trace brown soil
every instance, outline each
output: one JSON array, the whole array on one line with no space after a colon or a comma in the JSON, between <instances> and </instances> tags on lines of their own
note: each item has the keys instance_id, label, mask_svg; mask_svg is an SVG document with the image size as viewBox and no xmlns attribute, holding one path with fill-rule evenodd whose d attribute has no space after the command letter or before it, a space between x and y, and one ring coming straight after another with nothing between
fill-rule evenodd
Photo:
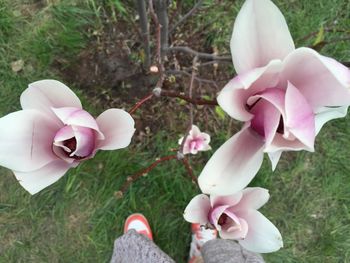
<instances>
[{"instance_id":1,"label":"brown soil","mask_svg":"<svg viewBox=\"0 0 350 263\"><path fill-rule=\"evenodd\" d=\"M107 23L101 31L93 33L87 48L81 52L75 62L67 67L58 64L63 80L81 89L94 107L106 109L112 107L130 109L138 100L151 92L157 81L157 76L149 74L142 67L140 60L141 48L142 44L138 35L126 21L116 23ZM188 125L189 115L189 105L176 99L154 98L134 114L140 136L150 135L162 129L171 132L184 133ZM216 66L210 65L199 68L198 77L215 81L216 85L195 82L193 97L207 96L214 98L218 92L231 77L230 71L227 63ZM223 125L216 118L213 107L197 107L194 123L202 123L201 129L214 132ZM191 73L192 56L186 54L169 54L166 59L166 70L184 70ZM201 43L201 35L195 36L181 32L181 39L177 36L172 37L178 41L171 43L174 45L181 44L203 52L213 53L213 49ZM186 76L173 76L168 74L163 89L174 90L188 92L189 81L190 77ZM214 127L209 121L213 119Z\"/></svg>"}]
</instances>

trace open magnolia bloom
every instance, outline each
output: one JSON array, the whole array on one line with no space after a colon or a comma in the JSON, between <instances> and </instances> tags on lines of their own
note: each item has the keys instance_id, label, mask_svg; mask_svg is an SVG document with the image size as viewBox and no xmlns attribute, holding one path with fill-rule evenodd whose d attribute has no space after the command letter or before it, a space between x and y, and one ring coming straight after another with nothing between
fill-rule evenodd
<instances>
[{"instance_id":1,"label":"open magnolia bloom","mask_svg":"<svg viewBox=\"0 0 350 263\"><path fill-rule=\"evenodd\" d=\"M211 195L209 198L206 194L201 194L194 197L187 206L184 213L184 217L186 221L212 227L218 230L220 237L224 239L233 239L238 241L242 246L248 250L259 253L267 253L279 250L283 245L281 234L275 226L264 216L257 210L267 202L269 198L269 194L267 190L262 188L255 187L253 188L247 188L232 195L226 196L221 196Z\"/></svg>"},{"instance_id":2,"label":"open magnolia bloom","mask_svg":"<svg viewBox=\"0 0 350 263\"><path fill-rule=\"evenodd\" d=\"M301 150L314 151L314 145L315 137L325 123L334 118L344 117L350 104L350 70L331 58L326 57L309 48L301 48L295 49L293 41L284 18L278 8L269 0L246 0L235 21L231 43L231 50L234 66L238 75L227 84L218 96L218 103L232 118L245 122L243 128L216 151L203 170L199 178L199 185L204 193L227 195L243 189L257 173L262 163L264 152L268 153L274 170L280 158L282 151L296 151Z\"/></svg>"},{"instance_id":3,"label":"open magnolia bloom","mask_svg":"<svg viewBox=\"0 0 350 263\"><path fill-rule=\"evenodd\" d=\"M199 150L200 151L207 151L211 149L209 145L210 141L210 135L206 133L200 131L198 127L196 125L192 125L192 127L184 143L183 152L185 154L191 153L192 154L197 154ZM181 145L183 141L184 137L183 137L179 139L179 145Z\"/></svg>"},{"instance_id":4,"label":"open magnolia bloom","mask_svg":"<svg viewBox=\"0 0 350 263\"><path fill-rule=\"evenodd\" d=\"M22 186L30 193L34 194L55 182L65 174L69 168L75 167L84 160L92 158L98 150L111 150L123 148L129 145L134 132L134 121L130 114L120 109L108 109L95 119L87 112L83 110L79 98L66 86L58 81L52 80L42 80L32 83L22 94L20 100L23 110L17 111L0 118L0 165L11 169Z\"/></svg>"}]
</instances>

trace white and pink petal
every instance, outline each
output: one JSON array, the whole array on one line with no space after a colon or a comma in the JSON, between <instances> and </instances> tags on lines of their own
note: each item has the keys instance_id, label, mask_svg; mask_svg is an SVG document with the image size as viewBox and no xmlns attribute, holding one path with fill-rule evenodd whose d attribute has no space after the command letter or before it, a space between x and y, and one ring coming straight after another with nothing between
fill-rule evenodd
<instances>
[{"instance_id":1,"label":"white and pink petal","mask_svg":"<svg viewBox=\"0 0 350 263\"><path fill-rule=\"evenodd\" d=\"M253 252L260 253L267 253L274 252L280 249L283 245L282 237L278 229L274 225L274 224L258 211L252 209L252 210L241 211L238 216L243 218L247 222L248 226L248 232L245 238L241 240L239 240L239 244L246 249Z\"/></svg>"},{"instance_id":2,"label":"white and pink petal","mask_svg":"<svg viewBox=\"0 0 350 263\"><path fill-rule=\"evenodd\" d=\"M72 156L86 157L92 154L95 148L95 142L96 140L94 131L92 129L78 126L73 126L74 136L76 140L76 147L75 151L70 154Z\"/></svg>"},{"instance_id":3,"label":"white and pink petal","mask_svg":"<svg viewBox=\"0 0 350 263\"><path fill-rule=\"evenodd\" d=\"M272 152L268 152L268 156L271 162L272 170L273 171L275 170L280 159L282 152L281 150L277 150L279 151Z\"/></svg>"},{"instance_id":4,"label":"white and pink petal","mask_svg":"<svg viewBox=\"0 0 350 263\"><path fill-rule=\"evenodd\" d=\"M204 225L208 223L208 216L211 208L210 203L209 197L207 195L203 194L199 194L192 199L185 209L184 214L184 219L189 222L192 223L198 223Z\"/></svg>"},{"instance_id":5,"label":"white and pink petal","mask_svg":"<svg viewBox=\"0 0 350 263\"><path fill-rule=\"evenodd\" d=\"M285 151L297 151L304 150L312 152L314 151L314 148L310 148L306 145L298 140L299 139L288 140L284 138L282 134L278 133L277 132L271 144L265 146L264 151L264 152L269 153L273 153ZM275 156L278 157L278 155Z\"/></svg>"},{"instance_id":6,"label":"white and pink petal","mask_svg":"<svg viewBox=\"0 0 350 263\"><path fill-rule=\"evenodd\" d=\"M350 105L350 72L346 67L332 59L321 56L315 51L309 48L298 48L285 59L283 72L281 76L295 86L306 99L314 111L320 107L329 106L346 106Z\"/></svg>"},{"instance_id":7,"label":"white and pink petal","mask_svg":"<svg viewBox=\"0 0 350 263\"><path fill-rule=\"evenodd\" d=\"M214 207L226 205L231 206L233 206L239 203L242 197L242 191L238 191L237 193L230 195L222 196L224 195L211 195L210 198L211 206Z\"/></svg>"},{"instance_id":8,"label":"white and pink petal","mask_svg":"<svg viewBox=\"0 0 350 263\"><path fill-rule=\"evenodd\" d=\"M201 132L198 127L199 126L194 125L193 124L189 133L189 135L193 137L197 137L200 136Z\"/></svg>"},{"instance_id":9,"label":"white and pink petal","mask_svg":"<svg viewBox=\"0 0 350 263\"><path fill-rule=\"evenodd\" d=\"M324 124L333 119L342 118L346 116L348 110L348 106L343 106L341 107L322 107L316 110L315 113L315 131L316 135L319 133Z\"/></svg>"},{"instance_id":10,"label":"white and pink petal","mask_svg":"<svg viewBox=\"0 0 350 263\"><path fill-rule=\"evenodd\" d=\"M247 0L243 5L235 21L230 45L234 66L238 74L251 70L258 67L262 67L268 64L271 60L276 59L282 60L291 52L295 49L294 43L283 15L277 7L269 0Z\"/></svg>"},{"instance_id":11,"label":"white and pink petal","mask_svg":"<svg viewBox=\"0 0 350 263\"><path fill-rule=\"evenodd\" d=\"M265 100L259 100L250 111L254 114L254 118L251 121L251 128L263 137L264 137L266 144L270 144L275 136L276 133L280 124L281 118L281 113L274 105L269 102Z\"/></svg>"},{"instance_id":12,"label":"white and pink petal","mask_svg":"<svg viewBox=\"0 0 350 263\"><path fill-rule=\"evenodd\" d=\"M222 89L217 98L218 103L223 110L229 115L233 118L242 121L248 121L254 116L247 110L247 102L250 97L255 95L263 91L267 88L275 87L279 82L279 75L282 68L282 62L279 60L271 60L269 64L264 67L259 68L255 68L249 71L244 73L237 76L233 79Z\"/></svg>"},{"instance_id":13,"label":"white and pink petal","mask_svg":"<svg viewBox=\"0 0 350 263\"><path fill-rule=\"evenodd\" d=\"M56 80L42 80L31 83L27 89L22 93L20 99L21 105L23 109L35 109L52 115L51 108L72 107L82 109L81 103L79 99L71 89L70 89L64 84Z\"/></svg>"},{"instance_id":14,"label":"white and pink petal","mask_svg":"<svg viewBox=\"0 0 350 263\"><path fill-rule=\"evenodd\" d=\"M60 127L56 122L42 113L36 110L22 110L20 111L14 112L0 118L0 165L16 171L27 172L39 169L40 168L57 159L57 157L52 151L52 146L55 135Z\"/></svg>"},{"instance_id":15,"label":"white and pink petal","mask_svg":"<svg viewBox=\"0 0 350 263\"><path fill-rule=\"evenodd\" d=\"M313 150L316 133L315 132L315 119L314 115L313 110L306 99L300 91L292 84L288 81L288 87L286 91L285 104L286 119L284 124L287 129L301 142L305 144L308 148Z\"/></svg>"},{"instance_id":16,"label":"white and pink petal","mask_svg":"<svg viewBox=\"0 0 350 263\"><path fill-rule=\"evenodd\" d=\"M237 211L244 210L254 209L257 210L263 206L265 204L266 204L269 199L270 196L267 189L262 188L258 187L247 187L249 188L245 188L242 192L242 197L239 202L238 204L231 208L229 209L235 212Z\"/></svg>"},{"instance_id":17,"label":"white and pink petal","mask_svg":"<svg viewBox=\"0 0 350 263\"><path fill-rule=\"evenodd\" d=\"M84 110L78 108L68 107L63 107L61 108L52 108L57 117L61 120L63 124L67 125L71 125L84 127L96 130L98 132L99 132L99 128L97 123L93 116L91 116L91 114Z\"/></svg>"},{"instance_id":18,"label":"white and pink petal","mask_svg":"<svg viewBox=\"0 0 350 263\"><path fill-rule=\"evenodd\" d=\"M28 191L29 193L33 195L40 191L59 180L71 167L75 167L77 164L68 164L67 162L60 160L56 160L51 162L37 170L26 172L13 171L17 179L24 189Z\"/></svg>"},{"instance_id":19,"label":"white and pink petal","mask_svg":"<svg viewBox=\"0 0 350 263\"><path fill-rule=\"evenodd\" d=\"M252 180L258 171L263 161L263 156L264 142L263 138L256 133L251 128L246 127L236 134L219 148L210 159L202 171L198 179L199 185L203 193L214 195L229 195L241 190Z\"/></svg>"},{"instance_id":20,"label":"white and pink petal","mask_svg":"<svg viewBox=\"0 0 350 263\"><path fill-rule=\"evenodd\" d=\"M123 110L119 109L109 109L104 112L98 116L96 120L101 131L106 139L98 141L97 148L103 150L113 150L127 147L130 143L133 135L135 131L134 127L135 123L131 115Z\"/></svg>"}]
</instances>

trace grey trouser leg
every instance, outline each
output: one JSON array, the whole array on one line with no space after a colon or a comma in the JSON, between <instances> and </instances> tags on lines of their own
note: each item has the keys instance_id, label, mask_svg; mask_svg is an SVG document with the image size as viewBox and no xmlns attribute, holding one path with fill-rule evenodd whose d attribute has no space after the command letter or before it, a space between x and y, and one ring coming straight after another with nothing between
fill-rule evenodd
<instances>
[{"instance_id":1,"label":"grey trouser leg","mask_svg":"<svg viewBox=\"0 0 350 263\"><path fill-rule=\"evenodd\" d=\"M150 240L146 237L138 233L134 230L129 230L127 233L115 240L113 255L110 263L176 263L172 259ZM201 251L204 263L264 263L263 258L259 255L248 251L244 249L238 244L230 240L216 239L206 242L202 247Z\"/></svg>"},{"instance_id":2,"label":"grey trouser leg","mask_svg":"<svg viewBox=\"0 0 350 263\"><path fill-rule=\"evenodd\" d=\"M259 255L248 251L243 248L237 243L231 240L215 239L216 240L211 240L205 243L201 249L202 256L205 263L264 263L263 258Z\"/></svg>"},{"instance_id":3,"label":"grey trouser leg","mask_svg":"<svg viewBox=\"0 0 350 263\"><path fill-rule=\"evenodd\" d=\"M134 230L129 230L127 233L115 240L113 254L112 258L110 262L113 263L176 263L172 259L150 240L146 237L138 233Z\"/></svg>"}]
</instances>

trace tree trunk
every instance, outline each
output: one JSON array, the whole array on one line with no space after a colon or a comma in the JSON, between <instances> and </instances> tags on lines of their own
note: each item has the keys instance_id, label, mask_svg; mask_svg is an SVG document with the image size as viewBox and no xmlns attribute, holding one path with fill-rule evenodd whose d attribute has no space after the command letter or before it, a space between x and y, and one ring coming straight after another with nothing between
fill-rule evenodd
<instances>
[{"instance_id":1,"label":"tree trunk","mask_svg":"<svg viewBox=\"0 0 350 263\"><path fill-rule=\"evenodd\" d=\"M169 45L168 43L169 39L169 27L168 22L169 24L167 9L168 9L169 1L167 0L154 0L155 9L159 22L161 26L161 50L162 56L163 58L165 54Z\"/></svg>"},{"instance_id":2,"label":"tree trunk","mask_svg":"<svg viewBox=\"0 0 350 263\"><path fill-rule=\"evenodd\" d=\"M144 62L144 67L148 70L150 66L151 62L150 43L149 29L147 17L146 4L146 0L136 0L136 3L138 11L141 30L142 39L144 50L145 55Z\"/></svg>"}]
</instances>

